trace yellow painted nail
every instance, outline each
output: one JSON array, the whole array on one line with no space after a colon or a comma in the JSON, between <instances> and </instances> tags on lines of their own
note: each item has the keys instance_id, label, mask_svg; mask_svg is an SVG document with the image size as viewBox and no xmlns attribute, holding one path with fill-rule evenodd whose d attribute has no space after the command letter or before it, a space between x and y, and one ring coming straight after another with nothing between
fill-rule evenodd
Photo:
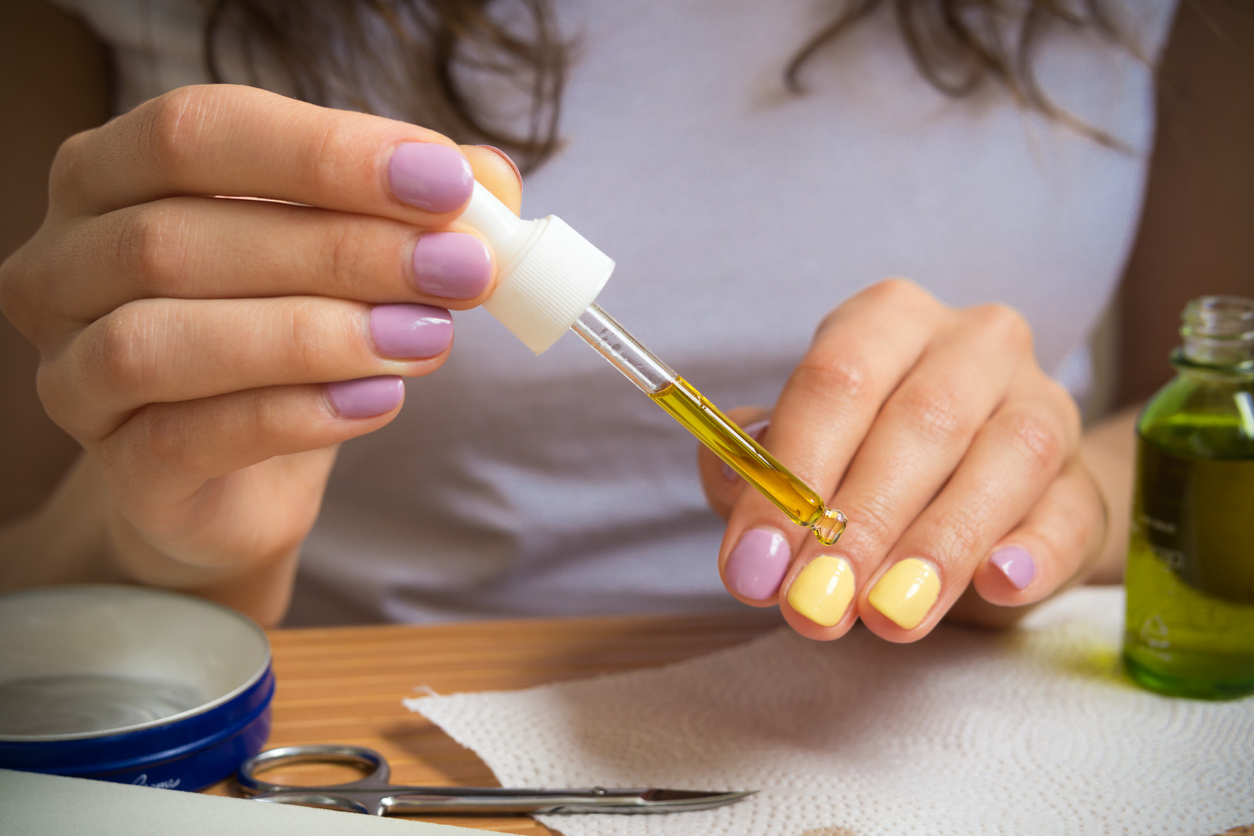
<instances>
[{"instance_id":1,"label":"yellow painted nail","mask_svg":"<svg viewBox=\"0 0 1254 836\"><path fill-rule=\"evenodd\" d=\"M844 615L853 596L855 587L852 568L846 559L823 555L808 563L794 580L789 590L787 598L789 605L800 614L821 626L830 627L839 622Z\"/></svg>"},{"instance_id":2,"label":"yellow painted nail","mask_svg":"<svg viewBox=\"0 0 1254 836\"><path fill-rule=\"evenodd\" d=\"M937 600L940 588L940 582L937 570L929 562L916 558L910 558L899 562L880 578L869 594L869 601L876 609L903 629L912 629L920 623Z\"/></svg>"}]
</instances>

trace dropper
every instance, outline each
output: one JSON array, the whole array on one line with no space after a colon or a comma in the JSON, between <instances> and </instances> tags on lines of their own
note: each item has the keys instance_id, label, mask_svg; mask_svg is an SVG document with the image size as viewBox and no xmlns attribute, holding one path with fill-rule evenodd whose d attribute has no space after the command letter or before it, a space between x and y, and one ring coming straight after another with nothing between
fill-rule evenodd
<instances>
[{"instance_id":1,"label":"dropper","mask_svg":"<svg viewBox=\"0 0 1254 836\"><path fill-rule=\"evenodd\" d=\"M532 221L523 221L477 182L470 202L460 220L480 232L495 252L498 266L497 288L483 306L538 355L549 348L567 329L574 331L632 382L700 440L726 464L780 508L793 522L810 529L823 544L836 543L847 523L844 513L826 506L822 498L643 345L594 301L615 267L613 261L555 215Z\"/></svg>"}]
</instances>

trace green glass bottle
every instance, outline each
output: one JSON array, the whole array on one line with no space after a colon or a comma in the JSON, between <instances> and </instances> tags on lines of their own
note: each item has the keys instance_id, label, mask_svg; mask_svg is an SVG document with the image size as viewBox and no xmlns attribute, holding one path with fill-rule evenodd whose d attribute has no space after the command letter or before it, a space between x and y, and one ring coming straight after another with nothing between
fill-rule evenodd
<instances>
[{"instance_id":1,"label":"green glass bottle","mask_svg":"<svg viewBox=\"0 0 1254 836\"><path fill-rule=\"evenodd\" d=\"M1165 694L1219 700L1254 693L1254 301L1236 297L1203 297L1189 302L1182 316L1183 345L1171 356L1178 375L1154 396L1139 418L1137 471L1126 577L1127 599L1124 658L1129 674L1143 686Z\"/></svg>"}]
</instances>

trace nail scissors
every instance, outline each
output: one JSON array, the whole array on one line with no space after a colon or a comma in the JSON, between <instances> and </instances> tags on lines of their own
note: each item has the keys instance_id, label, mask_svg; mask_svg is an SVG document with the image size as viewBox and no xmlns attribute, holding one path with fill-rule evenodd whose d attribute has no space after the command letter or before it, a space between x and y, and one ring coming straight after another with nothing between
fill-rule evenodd
<instances>
[{"instance_id":1,"label":"nail scissors","mask_svg":"<svg viewBox=\"0 0 1254 836\"><path fill-rule=\"evenodd\" d=\"M396 785L389 783L390 765L380 753L365 747L342 745L299 745L271 749L246 760L238 769L237 780L244 792L256 800L312 806L373 815L462 813L466 814L536 813L541 814L605 813L667 813L710 809L737 801L757 791L716 792L660 789L610 789L599 787L584 789L543 789ZM371 770L364 778L339 784L318 786L294 786L272 783L257 777L258 772L293 763L328 763L349 764Z\"/></svg>"}]
</instances>

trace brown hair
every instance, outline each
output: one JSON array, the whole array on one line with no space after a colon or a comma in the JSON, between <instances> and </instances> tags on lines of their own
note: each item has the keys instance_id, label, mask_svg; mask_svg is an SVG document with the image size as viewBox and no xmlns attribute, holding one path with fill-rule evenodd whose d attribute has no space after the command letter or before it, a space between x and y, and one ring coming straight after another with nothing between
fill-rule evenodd
<instances>
[{"instance_id":1,"label":"brown hair","mask_svg":"<svg viewBox=\"0 0 1254 836\"><path fill-rule=\"evenodd\" d=\"M493 0L208 0L204 42L209 72L214 81L227 80L220 58L222 41L229 36L243 61L243 82L262 87L262 75L275 76L299 99L395 116L444 133L458 142L496 144L512 154L523 168L533 168L553 153L558 144L558 126L569 48L558 33L550 0L511 0L509 26L487 12ZM491 102L471 93L471 81L498 94ZM526 107L524 114L510 113L520 100Z\"/></svg>"},{"instance_id":2,"label":"brown hair","mask_svg":"<svg viewBox=\"0 0 1254 836\"><path fill-rule=\"evenodd\" d=\"M1021 106L1060 121L1106 146L1122 146L1116 138L1085 123L1053 104L1038 83L1033 70L1033 55L1042 35L1053 26L1062 25L1075 29L1092 28L1114 43L1129 48L1099 0L1030 0L1026 3L1001 0L891 0L898 26L916 68L935 88L955 98L971 95L991 79L1003 85ZM884 5L883 0L845 0L837 17L805 43L789 62L784 75L787 88L796 94L804 91L800 73L809 59L856 23Z\"/></svg>"},{"instance_id":3,"label":"brown hair","mask_svg":"<svg viewBox=\"0 0 1254 836\"><path fill-rule=\"evenodd\" d=\"M494 0L206 0L209 10L204 36L210 73L216 82L224 79L219 52L223 34L231 33L242 57L246 83L261 85L262 67L279 74L297 97L321 104L332 103L378 113L383 102L393 114L441 132L460 142L494 144L513 154L526 171L541 163L557 149L562 94L572 49L559 33L551 0L498 0L493 8L509 13L507 22L488 11ZM1050 26L1090 27L1116 41L1116 29L1097 0L988 0L891 0L899 29L918 71L936 88L953 97L970 95L991 80L1004 85L1021 105L1062 121L1105 145L1119 144L1052 104L1034 77L1032 56L1041 36ZM783 80L792 93L803 93L802 72L809 59L885 4L882 0L840 0L837 15L798 50L786 67ZM492 89L493 97L470 91Z\"/></svg>"}]
</instances>

